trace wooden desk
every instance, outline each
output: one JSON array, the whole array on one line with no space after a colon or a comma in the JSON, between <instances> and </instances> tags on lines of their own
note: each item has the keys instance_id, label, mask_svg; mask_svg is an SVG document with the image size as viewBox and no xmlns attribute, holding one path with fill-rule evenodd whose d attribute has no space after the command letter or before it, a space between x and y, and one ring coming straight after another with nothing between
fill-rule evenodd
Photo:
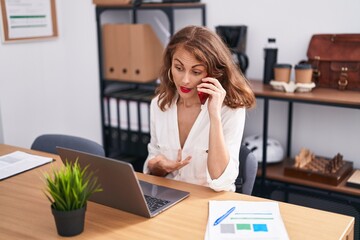
<instances>
[{"instance_id":1,"label":"wooden desk","mask_svg":"<svg viewBox=\"0 0 360 240\"><path fill-rule=\"evenodd\" d=\"M223 192L217 193L205 187L137 173L139 179L188 191L190 192L190 197L152 219L145 218L97 204L89 201L86 216L85 229L83 233L71 239L124 239L128 240L135 239L203 239L207 222L209 200L234 200L257 201L270 201L265 199L229 192ZM54 220L50 210L50 205L43 192L44 186L42 179L42 173L51 169L51 163L4 180L0 182L0 239L63 239L57 235ZM280 211L291 240L353 239L354 218L347 216L279 202ZM58 156L0 144L0 156L18 150L40 155L52 157L57 160L53 164L58 167L62 164Z\"/></svg>"}]
</instances>

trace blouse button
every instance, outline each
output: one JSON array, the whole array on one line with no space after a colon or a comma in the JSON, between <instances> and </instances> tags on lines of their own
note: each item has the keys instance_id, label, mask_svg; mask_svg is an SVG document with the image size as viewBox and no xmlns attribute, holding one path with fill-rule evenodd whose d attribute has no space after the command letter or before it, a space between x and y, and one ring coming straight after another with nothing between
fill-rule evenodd
<instances>
[{"instance_id":1,"label":"blouse button","mask_svg":"<svg viewBox=\"0 0 360 240\"><path fill-rule=\"evenodd\" d=\"M208 150L206 150L206 153L208 153Z\"/></svg>"}]
</instances>

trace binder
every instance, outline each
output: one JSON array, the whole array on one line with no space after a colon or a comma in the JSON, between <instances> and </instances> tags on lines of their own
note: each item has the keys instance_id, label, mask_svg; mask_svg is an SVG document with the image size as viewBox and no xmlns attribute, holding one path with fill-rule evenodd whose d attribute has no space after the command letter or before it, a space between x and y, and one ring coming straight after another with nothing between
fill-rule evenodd
<instances>
[{"instance_id":1,"label":"binder","mask_svg":"<svg viewBox=\"0 0 360 240\"><path fill-rule=\"evenodd\" d=\"M115 123L113 119L112 124L110 124L111 115L113 115L110 110L114 111L114 106L110 107L111 103L110 105L111 98L109 97L104 97L104 102L103 100L104 108L104 139L105 143L104 146L106 146L105 151L105 152L109 153L109 152L113 154L113 156L115 156L119 154L119 136L118 129L115 127L110 126ZM112 99L112 105L114 104ZM115 107L115 111L116 113L116 109Z\"/></svg>"},{"instance_id":2,"label":"binder","mask_svg":"<svg viewBox=\"0 0 360 240\"><path fill-rule=\"evenodd\" d=\"M118 99L119 105L118 104L119 111L120 125L120 129L125 130L128 128L127 111L127 104L126 100L122 99Z\"/></svg>"},{"instance_id":3,"label":"binder","mask_svg":"<svg viewBox=\"0 0 360 240\"><path fill-rule=\"evenodd\" d=\"M129 116L130 130L133 131L138 131L140 130L139 125L138 112L138 104L139 102L133 100L129 100Z\"/></svg>"},{"instance_id":4,"label":"binder","mask_svg":"<svg viewBox=\"0 0 360 240\"><path fill-rule=\"evenodd\" d=\"M144 102L140 102L140 113L141 131L144 133L149 133L150 131L150 120L149 105L151 104Z\"/></svg>"},{"instance_id":5,"label":"binder","mask_svg":"<svg viewBox=\"0 0 360 240\"><path fill-rule=\"evenodd\" d=\"M131 155L143 158L147 156L147 145L150 139L149 129L150 119L149 110L149 106L151 98L149 96L154 96L154 91L146 89L126 89L113 94L112 95L113 98L117 98L119 102L118 110L120 119L120 125L119 129L120 135L120 142L122 153L127 155ZM126 120L126 123L123 123L123 120Z\"/></svg>"},{"instance_id":6,"label":"binder","mask_svg":"<svg viewBox=\"0 0 360 240\"><path fill-rule=\"evenodd\" d=\"M104 97L103 100L104 117L104 126L108 126L109 124L109 99L108 97Z\"/></svg>"},{"instance_id":7,"label":"binder","mask_svg":"<svg viewBox=\"0 0 360 240\"><path fill-rule=\"evenodd\" d=\"M110 115L109 113L110 119L109 117L110 122L110 126L116 128L118 127L118 108L119 110L117 99L112 97L109 99L109 103Z\"/></svg>"}]
</instances>

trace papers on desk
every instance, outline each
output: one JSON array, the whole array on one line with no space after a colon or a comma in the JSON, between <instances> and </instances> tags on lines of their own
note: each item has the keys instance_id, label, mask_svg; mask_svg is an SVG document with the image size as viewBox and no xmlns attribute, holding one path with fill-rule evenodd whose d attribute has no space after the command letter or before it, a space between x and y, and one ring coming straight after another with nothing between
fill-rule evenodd
<instances>
[{"instance_id":1,"label":"papers on desk","mask_svg":"<svg viewBox=\"0 0 360 240\"><path fill-rule=\"evenodd\" d=\"M0 180L14 175L25 171L39 166L50 162L54 159L51 158L34 155L19 151L14 152L0 157Z\"/></svg>"},{"instance_id":2,"label":"papers on desk","mask_svg":"<svg viewBox=\"0 0 360 240\"><path fill-rule=\"evenodd\" d=\"M277 202L259 202L237 201L209 201L209 217L205 235L205 240L231 240L233 239L240 240L244 239L249 240L253 239L270 240L285 240L289 239L284 224L282 220Z\"/></svg>"}]
</instances>

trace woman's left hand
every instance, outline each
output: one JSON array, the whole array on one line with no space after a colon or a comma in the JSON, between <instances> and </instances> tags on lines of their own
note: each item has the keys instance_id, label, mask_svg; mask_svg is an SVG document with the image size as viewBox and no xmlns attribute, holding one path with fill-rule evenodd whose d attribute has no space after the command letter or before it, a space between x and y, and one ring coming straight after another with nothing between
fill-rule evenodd
<instances>
[{"instance_id":1,"label":"woman's left hand","mask_svg":"<svg viewBox=\"0 0 360 240\"><path fill-rule=\"evenodd\" d=\"M204 93L209 94L208 107L208 109L210 116L220 116L221 110L222 105L226 95L226 91L225 90L217 79L209 77L207 77L202 79L202 83L201 83L197 86L197 90Z\"/></svg>"}]
</instances>

